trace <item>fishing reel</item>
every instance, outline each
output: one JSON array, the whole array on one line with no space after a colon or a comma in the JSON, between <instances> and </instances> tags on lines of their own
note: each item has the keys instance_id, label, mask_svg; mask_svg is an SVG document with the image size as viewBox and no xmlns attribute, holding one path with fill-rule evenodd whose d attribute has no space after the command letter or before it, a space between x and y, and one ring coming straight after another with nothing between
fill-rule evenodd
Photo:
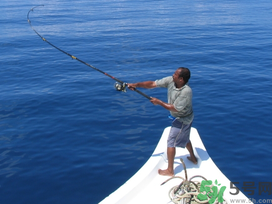
<instances>
[{"instance_id":1,"label":"fishing reel","mask_svg":"<svg viewBox=\"0 0 272 204\"><path fill-rule=\"evenodd\" d=\"M114 85L114 86L117 91L121 91L126 92L126 89L127 83L121 83L123 84L116 82Z\"/></svg>"}]
</instances>

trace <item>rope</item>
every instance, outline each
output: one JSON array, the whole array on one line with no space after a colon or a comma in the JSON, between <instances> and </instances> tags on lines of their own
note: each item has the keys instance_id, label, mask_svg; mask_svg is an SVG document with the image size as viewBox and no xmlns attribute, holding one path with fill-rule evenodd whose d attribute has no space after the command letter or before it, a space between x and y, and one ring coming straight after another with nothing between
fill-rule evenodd
<instances>
[{"instance_id":1,"label":"rope","mask_svg":"<svg viewBox=\"0 0 272 204\"><path fill-rule=\"evenodd\" d=\"M43 5L38 5L40 6L36 6L29 10L28 15L27 13L27 18L28 22L32 29L42 40L46 42L53 47L63 53L69 56L73 59L78 61L93 69L94 69L118 82L119 84L115 84L115 86L116 90L121 91L125 91L127 85L128 84L116 78L97 68L70 54L51 43L38 33L34 28L31 23L30 18L29 20L29 15L32 10L33 12L35 8L42 6L45 6ZM151 100L151 97L143 93L135 88L134 91L135 91L150 100Z\"/></svg>"},{"instance_id":2,"label":"rope","mask_svg":"<svg viewBox=\"0 0 272 204\"><path fill-rule=\"evenodd\" d=\"M213 192L212 189L213 185L206 185L206 187L210 187L210 192L207 193L207 199L205 200L200 200L196 197L201 193L200 190L201 182L197 181L191 181L196 178L201 178L206 181L208 180L204 177L200 175L196 175L192 177L188 180L187 177L187 172L185 164L183 160L184 159L180 159L183 165L185 173L185 179L182 177L178 176L174 176L168 179L161 184L162 185L175 178L183 179L182 180L182 182L178 185L174 186L170 189L168 193L169 197L173 203L178 204L208 204L211 198L212 197L208 195L214 193ZM218 199L217 197L213 204L219 204ZM225 198L223 204L227 204Z\"/></svg>"}]
</instances>

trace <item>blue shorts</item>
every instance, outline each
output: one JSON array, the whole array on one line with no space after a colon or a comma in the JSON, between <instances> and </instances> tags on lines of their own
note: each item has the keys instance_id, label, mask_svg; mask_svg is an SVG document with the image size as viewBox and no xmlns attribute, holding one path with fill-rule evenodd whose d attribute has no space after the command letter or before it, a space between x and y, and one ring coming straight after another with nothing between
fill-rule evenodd
<instances>
[{"instance_id":1,"label":"blue shorts","mask_svg":"<svg viewBox=\"0 0 272 204\"><path fill-rule=\"evenodd\" d=\"M176 119L172 122L172 124L168 138L167 143L167 147L180 147L185 148L187 143L190 141L189 139L191 127L192 123L188 124L185 124Z\"/></svg>"}]
</instances>

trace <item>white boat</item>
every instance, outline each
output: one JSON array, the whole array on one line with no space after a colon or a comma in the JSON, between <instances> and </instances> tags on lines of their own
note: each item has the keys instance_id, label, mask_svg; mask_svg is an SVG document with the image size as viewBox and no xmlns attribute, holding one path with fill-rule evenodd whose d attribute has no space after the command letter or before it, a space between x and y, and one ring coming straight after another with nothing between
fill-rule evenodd
<instances>
[{"instance_id":1,"label":"white boat","mask_svg":"<svg viewBox=\"0 0 272 204\"><path fill-rule=\"evenodd\" d=\"M168 164L166 151L167 139L170 129L170 127L166 127L156 148L152 155L139 171L134 175L125 183L110 195L100 202L100 204L143 204L147 203L156 204L183 203L197 203L198 199L196 195L200 193L200 191L192 191L187 193L191 199L178 197L181 195L185 196L186 192L185 182L178 176L183 178L188 181L192 177L196 175L200 175L211 181L213 185L218 189L217 194L223 186L223 195L224 203L252 203L250 199L248 198L232 184L230 180L222 173L212 160L207 152L197 131L195 128L191 128L190 139L194 149L194 153L198 160L198 164L194 164L187 159L189 155L188 150L181 148L176 148L176 154L174 164L175 174L175 178L171 179L162 185L160 185L171 177L162 176L158 174L158 169L166 169ZM182 184L179 188L179 194L176 196L168 193L175 185L176 189L181 184ZM197 177L191 180L200 187L201 183L204 179L201 177ZM209 203L217 203L220 196L217 196L217 200ZM181 159L184 161L186 170L184 168ZM201 193L205 195L208 193L202 190ZM208 203L209 197L208 200L201 202ZM192 200L192 194L195 195ZM187 179L185 175L187 171ZM172 193L176 190L172 190Z\"/></svg>"}]
</instances>

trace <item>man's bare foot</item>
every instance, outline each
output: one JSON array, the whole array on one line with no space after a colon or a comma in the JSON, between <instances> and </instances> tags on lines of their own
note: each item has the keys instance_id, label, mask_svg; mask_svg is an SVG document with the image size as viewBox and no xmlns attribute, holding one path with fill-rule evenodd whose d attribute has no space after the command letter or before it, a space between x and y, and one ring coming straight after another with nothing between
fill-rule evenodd
<instances>
[{"instance_id":1,"label":"man's bare foot","mask_svg":"<svg viewBox=\"0 0 272 204\"><path fill-rule=\"evenodd\" d=\"M192 162L192 163L197 164L197 159L195 157L194 159L188 156L187 159Z\"/></svg>"},{"instance_id":2,"label":"man's bare foot","mask_svg":"<svg viewBox=\"0 0 272 204\"><path fill-rule=\"evenodd\" d=\"M159 169L158 172L160 175L165 176L174 176L174 172L170 172L168 169L164 170Z\"/></svg>"}]
</instances>

